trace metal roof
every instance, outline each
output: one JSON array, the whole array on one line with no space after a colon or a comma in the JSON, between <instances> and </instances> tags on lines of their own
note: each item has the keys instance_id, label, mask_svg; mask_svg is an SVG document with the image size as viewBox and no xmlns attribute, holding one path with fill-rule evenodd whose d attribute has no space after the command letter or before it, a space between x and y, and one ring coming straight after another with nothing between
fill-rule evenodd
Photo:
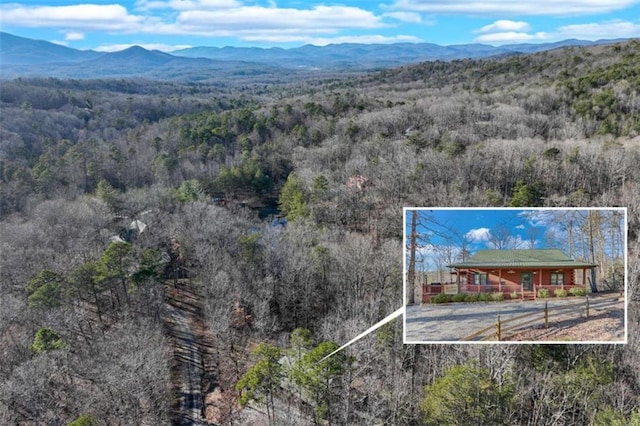
<instances>
[{"instance_id":1,"label":"metal roof","mask_svg":"<svg viewBox=\"0 0 640 426\"><path fill-rule=\"evenodd\" d=\"M457 268L484 268L488 267L497 268L527 268L531 267L544 268L576 268L595 267L597 264L575 261L560 250L556 249L520 249L516 250L479 250L465 262L452 264L446 266Z\"/></svg>"}]
</instances>

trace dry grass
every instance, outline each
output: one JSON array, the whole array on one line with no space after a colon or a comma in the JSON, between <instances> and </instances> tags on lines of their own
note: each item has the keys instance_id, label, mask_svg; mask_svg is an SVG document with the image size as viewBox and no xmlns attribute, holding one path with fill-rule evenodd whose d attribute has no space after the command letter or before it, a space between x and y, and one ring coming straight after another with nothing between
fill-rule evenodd
<instances>
[{"instance_id":1,"label":"dry grass","mask_svg":"<svg viewBox=\"0 0 640 426\"><path fill-rule=\"evenodd\" d=\"M624 315L624 303L620 303L605 310L593 312L589 318L575 316L560 319L556 321L550 321L548 330L541 324L525 330L519 331L503 339L505 341L533 341L537 342L548 341L571 342L624 342L625 338Z\"/></svg>"}]
</instances>

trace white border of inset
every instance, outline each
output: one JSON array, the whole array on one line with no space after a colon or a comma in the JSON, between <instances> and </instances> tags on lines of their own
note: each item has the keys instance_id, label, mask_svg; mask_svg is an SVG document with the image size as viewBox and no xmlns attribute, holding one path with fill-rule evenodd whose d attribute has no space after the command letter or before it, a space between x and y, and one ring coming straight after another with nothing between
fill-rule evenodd
<instances>
[{"instance_id":1,"label":"white border of inset","mask_svg":"<svg viewBox=\"0 0 640 426\"><path fill-rule=\"evenodd\" d=\"M565 344L569 345L582 344L624 344L628 343L628 305L629 301L628 286L628 222L627 207L405 207L403 209L403 249L402 253L403 271L403 305L405 309L403 320L403 344L454 344L489 345L512 344L520 345L523 344L546 344L561 345ZM558 211L581 210L579 211L598 210L616 210L624 212L624 269L625 273L624 280L624 340L620 341L454 341L407 341L407 314L406 310L407 304L407 258L406 254L407 246L407 213L412 210L423 211L445 210L456 211L464 210L477 211ZM418 304L423 305L420 299Z\"/></svg>"}]
</instances>

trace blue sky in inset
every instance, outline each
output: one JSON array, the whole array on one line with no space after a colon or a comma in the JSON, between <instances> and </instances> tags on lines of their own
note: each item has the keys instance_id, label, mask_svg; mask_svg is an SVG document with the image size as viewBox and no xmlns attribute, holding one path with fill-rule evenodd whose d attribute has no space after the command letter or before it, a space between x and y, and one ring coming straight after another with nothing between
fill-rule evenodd
<instances>
[{"instance_id":1,"label":"blue sky in inset","mask_svg":"<svg viewBox=\"0 0 640 426\"><path fill-rule=\"evenodd\" d=\"M590 211L599 210L602 221L598 238L602 238L603 248L607 254L617 258L626 254L626 243L622 243L620 239L625 233L626 212L621 208L527 208L523 209L501 208L436 208L432 209L405 209L405 253L407 258L409 253L408 249L412 210L417 211L419 216L417 231L419 236L417 253L418 269L434 270L461 260L461 249L464 244L469 256L482 249L534 249L555 248L563 250L569 256L586 260L589 256L585 226ZM502 234L508 236L497 240L507 242L505 246L497 247L495 236ZM616 254L610 251L617 250Z\"/></svg>"},{"instance_id":2,"label":"blue sky in inset","mask_svg":"<svg viewBox=\"0 0 640 426\"><path fill-rule=\"evenodd\" d=\"M418 227L418 232L422 234L430 234L430 242L435 245L447 244L447 235L453 241L459 242L464 235L468 239L470 246L473 250L490 248L488 242L492 230L503 228L507 230L516 238L523 242L524 249L524 242L530 239L530 229L534 227L539 235L535 248L541 248L543 237L549 226L547 223L535 220L525 215L525 212L539 214L537 210L495 209L436 210L421 210L419 214L424 224ZM407 220L407 233L410 225L409 214Z\"/></svg>"},{"instance_id":3,"label":"blue sky in inset","mask_svg":"<svg viewBox=\"0 0 640 426\"><path fill-rule=\"evenodd\" d=\"M450 256L457 256L464 240L468 251L472 254L479 250L496 248L492 243L492 236L499 232L503 232L510 236L509 247L513 249L544 248L550 248L546 235L550 230L557 235L561 232L555 224L548 220L548 212L558 213L558 210L523 209L494 209L429 209L419 210L419 223L417 231L421 236L419 251L423 262L427 268L431 268L435 257L443 256L442 252L451 247ZM411 223L411 212L407 209L405 235L409 236Z\"/></svg>"}]
</instances>

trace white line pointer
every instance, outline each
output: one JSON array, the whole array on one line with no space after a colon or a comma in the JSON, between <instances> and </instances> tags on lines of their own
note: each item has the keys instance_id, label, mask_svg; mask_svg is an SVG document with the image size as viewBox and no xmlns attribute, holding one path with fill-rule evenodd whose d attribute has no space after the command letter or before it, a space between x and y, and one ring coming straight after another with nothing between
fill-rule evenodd
<instances>
[{"instance_id":1,"label":"white line pointer","mask_svg":"<svg viewBox=\"0 0 640 426\"><path fill-rule=\"evenodd\" d=\"M401 315L405 312L405 307L402 307L397 310L374 325L336 350L326 356L317 362L319 363L327 359L333 355L340 351L372 332L378 328L394 319Z\"/></svg>"}]
</instances>

